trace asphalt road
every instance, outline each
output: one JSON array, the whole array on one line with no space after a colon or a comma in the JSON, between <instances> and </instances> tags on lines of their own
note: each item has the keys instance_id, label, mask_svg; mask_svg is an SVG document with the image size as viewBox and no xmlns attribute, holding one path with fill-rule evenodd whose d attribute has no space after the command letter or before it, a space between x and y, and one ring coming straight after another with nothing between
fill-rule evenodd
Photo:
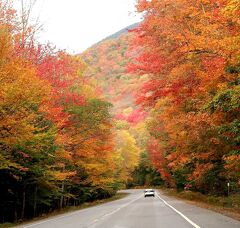
<instances>
[{"instance_id":1,"label":"asphalt road","mask_svg":"<svg viewBox=\"0 0 240 228\"><path fill-rule=\"evenodd\" d=\"M97 206L58 216L43 220L20 227L29 228L193 228L191 227L200 228L240 228L240 222L209 210L190 205L178 200L164 196L159 193L154 197L150 197L144 198L143 194L143 190L126 190L125 192L131 193L126 197L122 199Z\"/></svg>"}]
</instances>

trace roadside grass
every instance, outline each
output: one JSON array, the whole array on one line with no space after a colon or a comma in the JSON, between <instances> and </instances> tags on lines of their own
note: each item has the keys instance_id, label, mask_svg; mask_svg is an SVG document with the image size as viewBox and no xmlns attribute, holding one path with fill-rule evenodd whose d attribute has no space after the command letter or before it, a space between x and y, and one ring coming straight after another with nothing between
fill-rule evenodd
<instances>
[{"instance_id":1,"label":"roadside grass","mask_svg":"<svg viewBox=\"0 0 240 228\"><path fill-rule=\"evenodd\" d=\"M172 189L160 188L159 190L164 194L168 196L173 196L173 197L181 199L187 202L203 208L209 209L227 216L240 221L240 193L233 194L228 197L222 197L210 195L204 195L198 192L186 191L178 192L174 189Z\"/></svg>"},{"instance_id":2,"label":"roadside grass","mask_svg":"<svg viewBox=\"0 0 240 228\"><path fill-rule=\"evenodd\" d=\"M21 222L15 223L8 223L0 224L0 228L4 228L15 227L26 225L40 220L49 218L55 216L61 215L66 213L70 213L75 211L84 209L103 204L109 202L121 199L129 195L129 193L125 193L119 192L121 193L117 193L113 196L109 198L98 200L91 202L86 202L78 206L71 206L64 208L61 210L57 210L47 214L43 214L43 215L32 219Z\"/></svg>"}]
</instances>

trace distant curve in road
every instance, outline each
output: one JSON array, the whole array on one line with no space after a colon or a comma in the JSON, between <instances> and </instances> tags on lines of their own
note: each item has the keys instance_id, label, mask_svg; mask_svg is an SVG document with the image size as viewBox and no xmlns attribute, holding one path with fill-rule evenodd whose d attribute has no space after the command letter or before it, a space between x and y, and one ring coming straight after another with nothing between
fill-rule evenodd
<instances>
[{"instance_id":1,"label":"distant curve in road","mask_svg":"<svg viewBox=\"0 0 240 228\"><path fill-rule=\"evenodd\" d=\"M159 193L154 197L150 197L144 198L143 190L124 190L123 192L131 193L126 197L116 201L106 203L101 205L54 217L25 225L20 227L27 228L194 228L240 228L240 222L238 221L212 211L194 206L173 198L167 197Z\"/></svg>"}]
</instances>

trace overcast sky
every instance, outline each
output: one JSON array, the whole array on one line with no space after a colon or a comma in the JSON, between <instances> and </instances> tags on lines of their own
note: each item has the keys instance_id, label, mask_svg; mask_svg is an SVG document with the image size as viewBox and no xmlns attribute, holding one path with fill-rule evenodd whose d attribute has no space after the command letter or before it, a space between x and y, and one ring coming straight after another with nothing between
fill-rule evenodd
<instances>
[{"instance_id":1,"label":"overcast sky","mask_svg":"<svg viewBox=\"0 0 240 228\"><path fill-rule=\"evenodd\" d=\"M139 15L135 14L135 8L136 0L38 0L35 6L33 15L35 16L40 15L40 20L44 26L44 29L39 38L43 42L49 41L57 46L57 48L64 49L72 53L77 53L81 52L102 39L120 30L125 27L141 20Z\"/></svg>"}]
</instances>

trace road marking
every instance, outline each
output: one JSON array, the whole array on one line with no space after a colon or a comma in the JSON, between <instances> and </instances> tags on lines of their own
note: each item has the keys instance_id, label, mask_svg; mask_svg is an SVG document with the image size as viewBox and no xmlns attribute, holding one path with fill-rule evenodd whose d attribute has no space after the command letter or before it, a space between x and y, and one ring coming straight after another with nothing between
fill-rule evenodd
<instances>
[{"instance_id":1,"label":"road marking","mask_svg":"<svg viewBox=\"0 0 240 228\"><path fill-rule=\"evenodd\" d=\"M164 202L164 204L165 204L177 213L182 217L194 227L197 228L202 228L196 224L183 214L179 211L169 204L157 194L157 196L160 200Z\"/></svg>"},{"instance_id":2,"label":"road marking","mask_svg":"<svg viewBox=\"0 0 240 228\"><path fill-rule=\"evenodd\" d=\"M127 207L128 206L139 199L142 198L142 193L140 196L132 200L126 204L125 204L122 206L110 212L103 215L99 218L93 221L92 223L88 224L88 228L89 227L95 224L95 223L100 221L101 220L102 220L107 217L114 214L123 208Z\"/></svg>"},{"instance_id":3,"label":"road marking","mask_svg":"<svg viewBox=\"0 0 240 228\"><path fill-rule=\"evenodd\" d=\"M134 199L128 203L116 209L111 212L104 215L103 217L106 217L115 213L125 207L126 207L136 201L143 196L141 194L140 196Z\"/></svg>"}]
</instances>

